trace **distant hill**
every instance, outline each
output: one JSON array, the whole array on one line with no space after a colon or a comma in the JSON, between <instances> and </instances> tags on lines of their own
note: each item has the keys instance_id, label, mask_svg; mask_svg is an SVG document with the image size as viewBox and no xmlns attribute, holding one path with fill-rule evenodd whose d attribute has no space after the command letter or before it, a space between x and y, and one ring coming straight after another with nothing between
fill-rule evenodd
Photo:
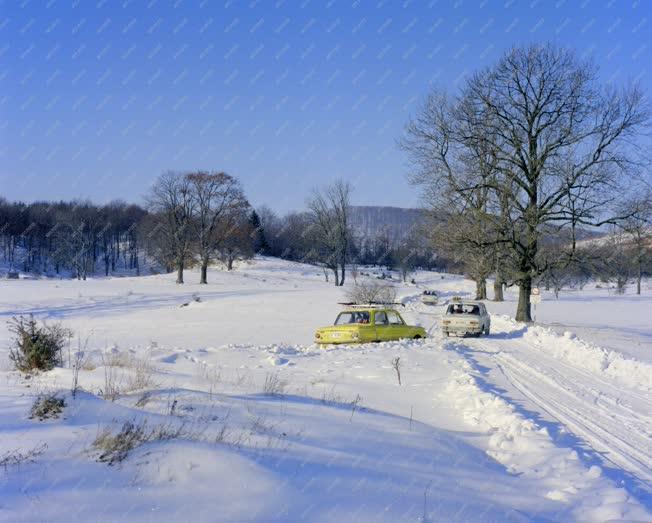
<instances>
[{"instance_id":1,"label":"distant hill","mask_svg":"<svg viewBox=\"0 0 652 523\"><path fill-rule=\"evenodd\" d=\"M353 206L351 209L350 224L356 238L370 241L379 237L387 237L391 246L395 245L408 235L411 229L423 223L425 218L422 210L413 208L404 208L385 206Z\"/></svg>"},{"instance_id":2,"label":"distant hill","mask_svg":"<svg viewBox=\"0 0 652 523\"><path fill-rule=\"evenodd\" d=\"M351 228L356 239L370 242L381 237L386 237L391 246L396 246L409 234L412 229L425 223L427 219L423 210L415 208L405 208L386 206L352 206L350 220ZM607 231L580 227L576 231L577 242L595 241L608 235ZM558 232L552 229L543 235L543 241L560 236Z\"/></svg>"}]
</instances>

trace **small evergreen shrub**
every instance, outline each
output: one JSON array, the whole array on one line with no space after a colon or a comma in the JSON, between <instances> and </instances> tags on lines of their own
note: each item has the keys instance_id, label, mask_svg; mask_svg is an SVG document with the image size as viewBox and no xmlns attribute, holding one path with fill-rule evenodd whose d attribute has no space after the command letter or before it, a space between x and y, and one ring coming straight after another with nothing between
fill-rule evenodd
<instances>
[{"instance_id":1,"label":"small evergreen shrub","mask_svg":"<svg viewBox=\"0 0 652 523\"><path fill-rule=\"evenodd\" d=\"M38 321L31 315L27 317L21 316L12 318L9 322L9 329L14 335L13 344L10 350L9 356L16 369L23 372L30 372L34 370L49 370L62 363L62 350L67 340L71 335L71 331L58 324L49 325Z\"/></svg>"}]
</instances>

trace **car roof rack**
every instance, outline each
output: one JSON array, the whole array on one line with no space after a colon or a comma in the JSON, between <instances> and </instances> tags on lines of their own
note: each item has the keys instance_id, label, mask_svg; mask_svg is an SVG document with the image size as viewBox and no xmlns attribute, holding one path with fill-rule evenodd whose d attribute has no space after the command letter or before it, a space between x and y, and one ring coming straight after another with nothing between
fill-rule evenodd
<instances>
[{"instance_id":1,"label":"car roof rack","mask_svg":"<svg viewBox=\"0 0 652 523\"><path fill-rule=\"evenodd\" d=\"M353 308L369 308L389 306L405 306L405 304L398 302L370 302L366 303L346 302L338 302L339 305L341 305Z\"/></svg>"}]
</instances>

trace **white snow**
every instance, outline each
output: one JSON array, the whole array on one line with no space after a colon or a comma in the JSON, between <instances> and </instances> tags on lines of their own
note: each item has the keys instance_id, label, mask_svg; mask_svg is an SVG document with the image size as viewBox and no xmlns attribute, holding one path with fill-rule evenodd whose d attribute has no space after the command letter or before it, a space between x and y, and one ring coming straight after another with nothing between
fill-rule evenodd
<instances>
[{"instance_id":1,"label":"white snow","mask_svg":"<svg viewBox=\"0 0 652 523\"><path fill-rule=\"evenodd\" d=\"M639 318L624 321L622 331L607 299L593 305L593 289L584 298L557 302L565 312L554 321L561 325L524 328L503 314L514 304L492 304L492 336L485 339L444 339L436 329L441 308L422 305L418 298L424 288L435 288L444 301L454 294L470 293L474 285L460 277L423 272L416 275L417 285L398 285L406 319L429 328L432 337L424 341L407 341L321 349L311 343L315 328L333 321L345 292L325 282L318 268L271 259L258 259L231 273L211 269L207 286L196 285L197 273L189 270L184 287L174 285L174 275L73 280L6 280L0 284L0 458L41 447L42 453L21 464L0 467L0 521L370 521L652 521L652 372L641 348L617 350L622 336L632 340L631 323L640 325L634 337L643 345L652 338L652 326ZM59 320L79 334L88 360L79 377L83 392L70 396L71 369L62 367L26 380L10 368L7 356L10 337L5 320L28 312L52 322ZM182 429L178 438L142 444L118 465L100 463L92 442L103 428L118 431L125 421ZM27 418L36 394L57 390L67 403L62 419L39 421ZM589 323L572 307L591 308L610 321L609 345L601 346ZM108 371L123 391L113 403L98 396ZM400 357L401 386L391 362ZM546 315L556 314L553 301L546 301ZM584 329L578 338L573 325Z\"/></svg>"}]
</instances>

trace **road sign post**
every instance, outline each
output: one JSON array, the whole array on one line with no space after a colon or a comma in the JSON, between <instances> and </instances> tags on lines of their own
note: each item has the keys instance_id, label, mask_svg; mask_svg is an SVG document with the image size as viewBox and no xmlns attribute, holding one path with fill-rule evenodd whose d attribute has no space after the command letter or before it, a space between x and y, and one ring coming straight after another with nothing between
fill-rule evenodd
<instances>
[{"instance_id":1,"label":"road sign post","mask_svg":"<svg viewBox=\"0 0 652 523\"><path fill-rule=\"evenodd\" d=\"M536 309L537 304L541 303L541 296L540 289L537 287L533 287L531 291L530 298L530 302L533 306L533 321L536 321Z\"/></svg>"}]
</instances>

